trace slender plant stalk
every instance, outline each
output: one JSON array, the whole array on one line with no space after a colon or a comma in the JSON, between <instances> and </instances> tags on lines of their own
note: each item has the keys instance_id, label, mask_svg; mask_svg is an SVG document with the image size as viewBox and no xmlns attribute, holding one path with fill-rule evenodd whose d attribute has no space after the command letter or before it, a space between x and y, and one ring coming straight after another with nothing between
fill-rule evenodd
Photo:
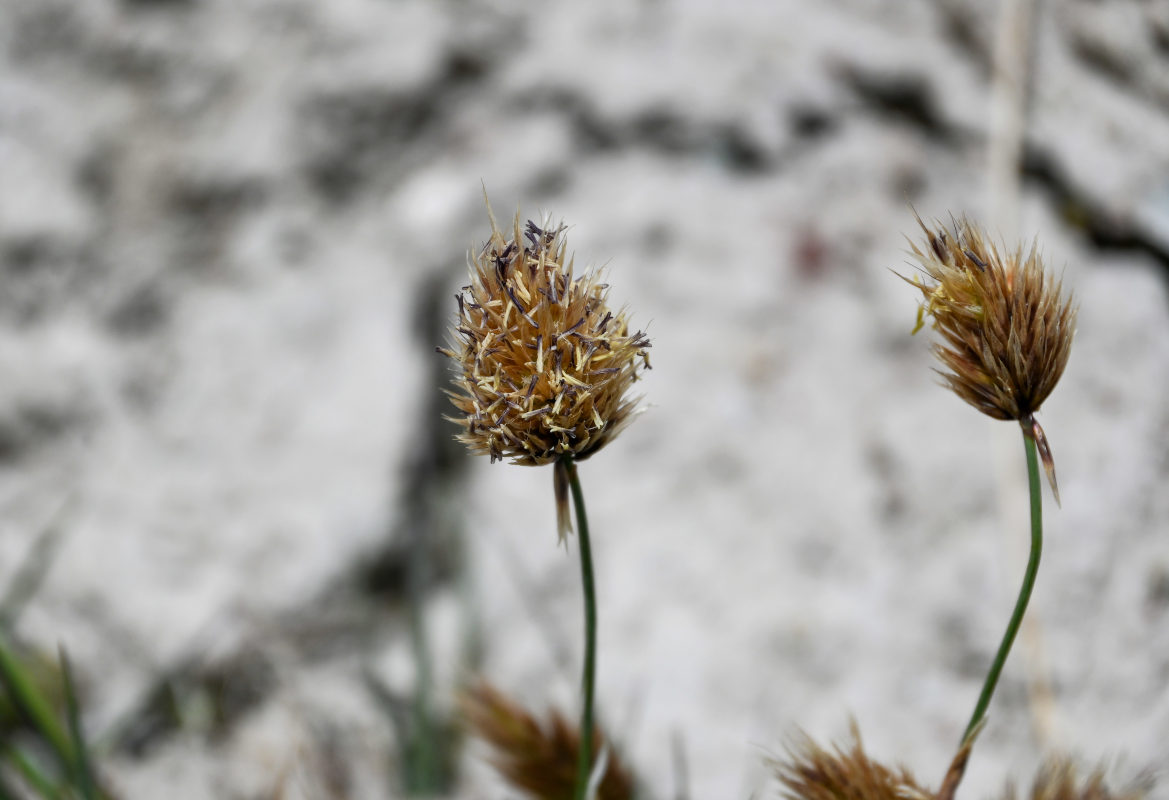
<instances>
[{"instance_id":1,"label":"slender plant stalk","mask_svg":"<svg viewBox=\"0 0 1169 800\"><path fill-rule=\"evenodd\" d=\"M73 777L84 800L99 800L99 791L87 750L80 719L80 708L77 700L71 665L63 646L59 651L59 659L61 666L65 692L68 728L76 757L76 762L73 766Z\"/></svg>"},{"instance_id":2,"label":"slender plant stalk","mask_svg":"<svg viewBox=\"0 0 1169 800\"><path fill-rule=\"evenodd\" d=\"M3 753L4 757L38 795L46 800L53 800L62 796L64 788L58 786L48 777L44 773L31 757L23 751L13 746L9 746Z\"/></svg>"},{"instance_id":3,"label":"slender plant stalk","mask_svg":"<svg viewBox=\"0 0 1169 800\"><path fill-rule=\"evenodd\" d=\"M54 751L66 773L73 770L76 757L71 740L56 718L55 713L45 698L36 688L28 672L20 663L0 632L0 687L6 689L13 705L32 727L41 735Z\"/></svg>"},{"instance_id":4,"label":"slender plant stalk","mask_svg":"<svg viewBox=\"0 0 1169 800\"><path fill-rule=\"evenodd\" d=\"M583 673L583 704L580 728L580 744L575 795L575 800L584 800L592 766L593 715L596 663L596 630L597 626L596 601L592 558L589 531L584 501L575 463L570 455L564 455L561 460L568 478L575 509L580 550L585 613L585 653Z\"/></svg>"},{"instance_id":5,"label":"slender plant stalk","mask_svg":"<svg viewBox=\"0 0 1169 800\"><path fill-rule=\"evenodd\" d=\"M1042 551L1042 504L1040 475L1035 441L1032 432L1032 421L1029 417L1020 421L1022 427L1030 493L1031 529L1031 545L1029 558L1020 592L1012 615L983 687L973 714L963 736L962 745L967 742L984 717L1007 657L1018 632L1034 587Z\"/></svg>"}]
</instances>

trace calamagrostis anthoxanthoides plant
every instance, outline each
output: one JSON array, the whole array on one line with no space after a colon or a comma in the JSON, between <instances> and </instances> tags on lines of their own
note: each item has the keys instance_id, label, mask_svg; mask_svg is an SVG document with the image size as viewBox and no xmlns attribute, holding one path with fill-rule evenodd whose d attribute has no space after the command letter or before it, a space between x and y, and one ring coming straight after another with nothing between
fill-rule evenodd
<instances>
[{"instance_id":1,"label":"calamagrostis anthoxanthoides plant","mask_svg":"<svg viewBox=\"0 0 1169 800\"><path fill-rule=\"evenodd\" d=\"M780 784L782 796L788 800L933 800L933 793L922 787L912 773L904 767L891 768L871 758L864 749L858 729L854 723L852 730L853 746L847 750L838 746L831 751L822 748L803 733L788 749L786 757L773 760L771 766Z\"/></svg>"},{"instance_id":2,"label":"calamagrostis anthoxanthoides plant","mask_svg":"<svg viewBox=\"0 0 1169 800\"><path fill-rule=\"evenodd\" d=\"M918 218L926 240L921 246L911 243L912 253L920 265L922 274L909 281L923 294L915 333L928 315L941 338L933 349L943 366L942 379L963 400L994 419L1017 421L1021 425L1028 471L1031 511L1031 549L1020 595L964 736L964 743L981 723L1026 609L1038 569L1042 545L1042 508L1037 449L1058 503L1054 464L1045 434L1034 416L1056 385L1068 361L1077 311L1058 280L1046 271L1034 246L1007 251L990 242L981 230L966 219L955 221L950 229L928 227Z\"/></svg>"},{"instance_id":3,"label":"calamagrostis anthoxanthoides plant","mask_svg":"<svg viewBox=\"0 0 1169 800\"><path fill-rule=\"evenodd\" d=\"M853 746L847 750L839 746L830 751L821 747L805 734L801 734L783 758L771 759L770 764L780 784L785 800L952 800L963 775L974 739L970 737L957 752L940 787L936 792L923 787L909 769L902 766L889 767L872 758L864 749L859 729L854 721L852 728Z\"/></svg>"},{"instance_id":4,"label":"calamagrostis anthoxanthoides plant","mask_svg":"<svg viewBox=\"0 0 1169 800\"><path fill-rule=\"evenodd\" d=\"M648 363L649 339L640 331L632 332L624 309L613 312L607 304L607 287L594 270L576 276L564 237L564 227L528 221L522 228L518 213L509 236L499 229L488 205L492 233L486 245L469 259L471 281L457 297L458 308L451 346L438 351L457 361L456 390L449 392L458 414L450 418L463 428L458 438L476 453L522 465L553 465L559 537L569 532L568 496L570 489L576 514L585 608L585 653L580 755L576 794L580 800L590 774L596 647L596 605L589 531L576 464L604 447L631 421L638 403L629 390Z\"/></svg>"},{"instance_id":5,"label":"calamagrostis anthoxanthoides plant","mask_svg":"<svg viewBox=\"0 0 1169 800\"><path fill-rule=\"evenodd\" d=\"M1039 771L1028 792L1022 795L1023 800L1145 800L1151 795L1152 783L1151 776L1145 776L1118 790L1109 788L1106 782L1104 768L1097 768L1085 776L1078 773L1073 763L1065 759L1056 759L1046 763ZM1001 800L1019 800L1020 796L1013 786L1008 786Z\"/></svg>"},{"instance_id":6,"label":"calamagrostis anthoxanthoides plant","mask_svg":"<svg viewBox=\"0 0 1169 800\"><path fill-rule=\"evenodd\" d=\"M578 730L556 712L550 712L543 722L490 685L481 683L470 688L461 698L464 716L474 733L490 744L494 752L493 763L509 784L535 800L561 800L573 794L577 776L581 739ZM634 800L634 780L618 756L605 741L600 731L594 728L591 744L592 753L606 752L605 775L597 777L595 800Z\"/></svg>"}]
</instances>

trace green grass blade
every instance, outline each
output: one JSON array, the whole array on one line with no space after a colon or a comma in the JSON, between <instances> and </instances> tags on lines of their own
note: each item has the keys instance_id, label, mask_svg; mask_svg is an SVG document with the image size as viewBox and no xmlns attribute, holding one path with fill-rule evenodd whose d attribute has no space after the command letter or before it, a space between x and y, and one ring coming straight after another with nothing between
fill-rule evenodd
<instances>
[{"instance_id":1,"label":"green grass blade","mask_svg":"<svg viewBox=\"0 0 1169 800\"><path fill-rule=\"evenodd\" d=\"M63 646L59 653L65 692L67 719L75 757L74 773L78 788L84 800L100 800L81 726L79 706L76 696L70 661Z\"/></svg>"},{"instance_id":2,"label":"green grass blade","mask_svg":"<svg viewBox=\"0 0 1169 800\"><path fill-rule=\"evenodd\" d=\"M15 746L10 746L3 751L4 757L13 768L36 793L47 800L55 800L63 796L63 792L41 769L31 757Z\"/></svg>"},{"instance_id":3,"label":"green grass blade","mask_svg":"<svg viewBox=\"0 0 1169 800\"><path fill-rule=\"evenodd\" d=\"M7 691L12 704L28 723L46 742L55 752L65 772L70 774L74 772L75 757L71 741L58 721L53 710L42 694L36 689L26 670L12 652L2 632L0 632L0 683Z\"/></svg>"}]
</instances>

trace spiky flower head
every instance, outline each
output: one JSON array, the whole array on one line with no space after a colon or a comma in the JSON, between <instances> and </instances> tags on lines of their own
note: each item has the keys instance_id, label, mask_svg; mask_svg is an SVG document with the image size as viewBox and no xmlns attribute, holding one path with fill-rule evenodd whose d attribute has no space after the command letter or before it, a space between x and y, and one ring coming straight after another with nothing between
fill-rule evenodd
<instances>
[{"instance_id":1,"label":"spiky flower head","mask_svg":"<svg viewBox=\"0 0 1169 800\"><path fill-rule=\"evenodd\" d=\"M494 752L493 764L510 785L536 800L561 800L572 797L577 775L577 762L580 746L579 730L553 711L543 724L516 703L488 684L480 682L461 697L464 716L472 731L490 745ZM599 800L633 800L635 786L633 778L616 754L605 745L602 734L594 729L592 752L607 754L595 797Z\"/></svg>"},{"instance_id":2,"label":"spiky flower head","mask_svg":"<svg viewBox=\"0 0 1169 800\"><path fill-rule=\"evenodd\" d=\"M1028 793L1022 796L1027 800L1144 800L1151 795L1152 781L1146 776L1119 790L1110 789L1105 782L1105 770L1097 768L1086 776L1079 775L1073 763L1065 759L1057 759L1048 762L1040 769ZM1009 786L1003 795L1003 800L1018 800L1019 796L1013 786Z\"/></svg>"},{"instance_id":3,"label":"spiky flower head","mask_svg":"<svg viewBox=\"0 0 1169 800\"><path fill-rule=\"evenodd\" d=\"M1059 381L1067 363L1075 328L1076 308L1062 290L1062 281L1047 272L1033 243L1030 249L1000 250L976 225L964 218L953 222L950 230L939 224L932 230L917 218L926 238L920 247L911 241L910 248L923 274L907 280L923 293L915 333L929 316L941 339L933 348L943 366L942 379L958 396L983 413L999 420L1017 420L1036 443L1058 502L1054 465L1045 435L1033 417Z\"/></svg>"},{"instance_id":4,"label":"spiky flower head","mask_svg":"<svg viewBox=\"0 0 1169 800\"><path fill-rule=\"evenodd\" d=\"M605 446L632 420L639 399L628 394L642 367L648 368L649 338L641 331L631 332L625 309L614 312L607 304L607 287L596 270L574 276L574 264L567 251L563 225L521 223L517 213L510 236L500 231L488 206L492 234L483 249L469 257L471 281L457 297L458 309L451 347L438 350L459 363L456 390L449 393L459 414L450 418L464 428L458 437L475 452L526 466L553 463L566 454L579 461Z\"/></svg>"},{"instance_id":5,"label":"spiky flower head","mask_svg":"<svg viewBox=\"0 0 1169 800\"><path fill-rule=\"evenodd\" d=\"M789 800L933 800L933 793L922 787L910 771L903 767L891 768L873 759L865 751L855 722L852 729L853 743L851 749L846 750L838 746L831 751L822 748L806 735L801 736L797 743L790 747L786 758L771 761L771 765L780 783L783 797Z\"/></svg>"}]
</instances>

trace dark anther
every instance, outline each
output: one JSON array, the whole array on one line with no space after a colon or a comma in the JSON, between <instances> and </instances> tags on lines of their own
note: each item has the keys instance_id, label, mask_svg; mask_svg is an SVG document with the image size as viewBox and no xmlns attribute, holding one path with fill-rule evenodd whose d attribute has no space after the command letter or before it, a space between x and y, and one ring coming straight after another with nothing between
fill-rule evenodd
<instances>
[{"instance_id":1,"label":"dark anther","mask_svg":"<svg viewBox=\"0 0 1169 800\"><path fill-rule=\"evenodd\" d=\"M607 312L605 316L598 327L598 333L604 333L605 329L612 318L612 312Z\"/></svg>"},{"instance_id":2,"label":"dark anther","mask_svg":"<svg viewBox=\"0 0 1169 800\"><path fill-rule=\"evenodd\" d=\"M967 257L978 266L980 270L984 270L986 268L987 264L983 261L974 253L969 249L965 249L964 252Z\"/></svg>"},{"instance_id":3,"label":"dark anther","mask_svg":"<svg viewBox=\"0 0 1169 800\"><path fill-rule=\"evenodd\" d=\"M526 310L515 295L513 289L509 286L504 287L507 294L522 316L534 327L538 327L537 323L529 316Z\"/></svg>"},{"instance_id":4,"label":"dark anther","mask_svg":"<svg viewBox=\"0 0 1169 800\"><path fill-rule=\"evenodd\" d=\"M493 254L492 259L500 286L504 285L510 260L512 255L517 249L514 242L509 242L502 252Z\"/></svg>"},{"instance_id":5,"label":"dark anther","mask_svg":"<svg viewBox=\"0 0 1169 800\"><path fill-rule=\"evenodd\" d=\"M503 250L492 255L492 261L498 270L509 262L512 255L517 249L514 242L509 242Z\"/></svg>"},{"instance_id":6,"label":"dark anther","mask_svg":"<svg viewBox=\"0 0 1169 800\"><path fill-rule=\"evenodd\" d=\"M512 302L522 314L526 315L526 310L514 293L512 287L508 286L504 288L507 295L508 295Z\"/></svg>"},{"instance_id":7,"label":"dark anther","mask_svg":"<svg viewBox=\"0 0 1169 800\"><path fill-rule=\"evenodd\" d=\"M941 239L930 232L929 237L930 245L938 259L945 263L947 260L942 246L944 242L945 235L943 233Z\"/></svg>"}]
</instances>

